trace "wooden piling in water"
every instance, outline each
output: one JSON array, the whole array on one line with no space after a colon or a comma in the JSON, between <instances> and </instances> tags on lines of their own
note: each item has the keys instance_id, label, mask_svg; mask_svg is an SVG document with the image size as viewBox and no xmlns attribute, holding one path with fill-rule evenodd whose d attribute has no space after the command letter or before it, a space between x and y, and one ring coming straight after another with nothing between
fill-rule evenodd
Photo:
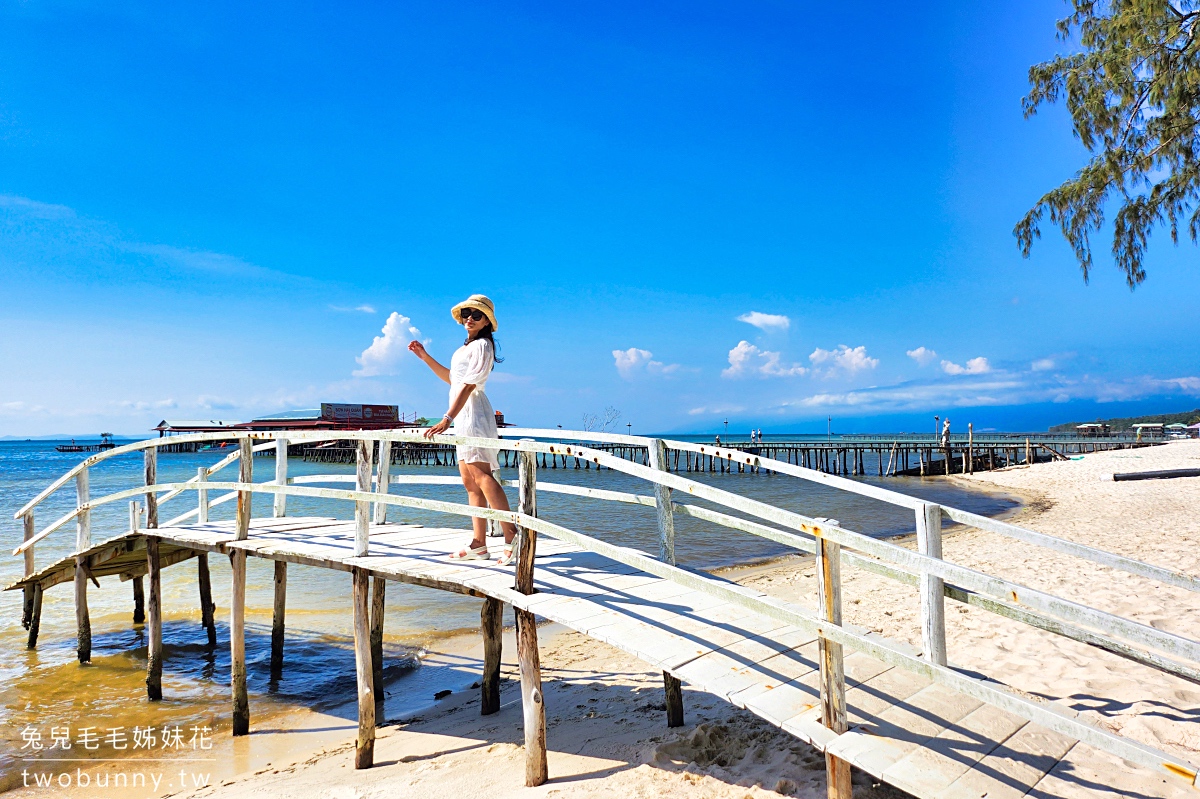
<instances>
[{"instance_id":1,"label":"wooden piling in water","mask_svg":"<svg viewBox=\"0 0 1200 799\"><path fill-rule=\"evenodd\" d=\"M161 590L161 564L159 554L159 539L153 536L146 536L147 574L149 578L149 600L148 605L149 615L147 672L146 683L149 701L162 700L162 660L163 656L162 635Z\"/></svg>"},{"instance_id":2,"label":"wooden piling in water","mask_svg":"<svg viewBox=\"0 0 1200 799\"><path fill-rule=\"evenodd\" d=\"M207 553L197 553L197 566L198 588L201 611L201 622L207 633L208 647L216 647L215 612L215 605L212 600L211 580Z\"/></svg>"},{"instance_id":3,"label":"wooden piling in water","mask_svg":"<svg viewBox=\"0 0 1200 799\"><path fill-rule=\"evenodd\" d=\"M276 560L274 564L274 589L271 640L270 671L272 680L278 680L282 673L284 649L287 579L287 562Z\"/></svg>"},{"instance_id":4,"label":"wooden piling in water","mask_svg":"<svg viewBox=\"0 0 1200 799\"><path fill-rule=\"evenodd\" d=\"M91 636L90 619L87 600L87 586L88 574L87 557L77 555L75 566L75 606L77 626L77 660L82 664L90 663L91 645ZM84 509L77 516L77 530L76 551L81 552L90 548L90 510ZM84 468L76 476L77 503L80 508L89 504L89 482L88 469Z\"/></svg>"},{"instance_id":5,"label":"wooden piling in water","mask_svg":"<svg viewBox=\"0 0 1200 799\"><path fill-rule=\"evenodd\" d=\"M132 589L134 604L134 608L132 620L135 625L145 623L145 606L144 583L142 575L137 575L132 580Z\"/></svg>"},{"instance_id":6,"label":"wooden piling in water","mask_svg":"<svg viewBox=\"0 0 1200 799\"><path fill-rule=\"evenodd\" d=\"M229 553L232 573L232 585L230 615L232 718L232 734L236 736L247 735L249 731L249 708L246 677L244 630L246 575L246 550L234 547ZM239 491L237 498L236 523L236 541L246 540L248 536L252 505L252 494L248 491ZM239 440L239 483L249 483L253 482L253 457L251 439L242 436Z\"/></svg>"},{"instance_id":7,"label":"wooden piling in water","mask_svg":"<svg viewBox=\"0 0 1200 799\"><path fill-rule=\"evenodd\" d=\"M385 698L383 671L383 636L385 617L386 579L376 575L372 580L370 616L370 641L372 672L372 687L374 694L376 724L383 719Z\"/></svg>"}]
</instances>

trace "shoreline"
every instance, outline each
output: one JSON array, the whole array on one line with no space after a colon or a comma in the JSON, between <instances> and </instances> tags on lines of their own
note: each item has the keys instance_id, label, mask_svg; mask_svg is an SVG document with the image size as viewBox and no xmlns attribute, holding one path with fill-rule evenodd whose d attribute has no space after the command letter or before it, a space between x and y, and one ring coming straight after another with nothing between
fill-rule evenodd
<instances>
[{"instance_id":1,"label":"shoreline","mask_svg":"<svg viewBox=\"0 0 1200 799\"><path fill-rule=\"evenodd\" d=\"M499 796L646 796L739 799L792 795L815 799L824 795L824 762L792 738L743 711L685 686L685 727L668 731L661 717L661 676L627 655L575 632L542 638L543 664L549 732L551 781L538 789L524 789L517 678L506 657L501 714L480 718L467 691L428 714L380 732L374 769L356 772L350 766L350 744L286 768L242 777L220 788L188 795L255 799L292 794L336 782L348 796L384 792L412 795L467 791ZM947 603L947 632L952 663L990 675L1016 689L1066 705L1099 726L1195 760L1200 751L1200 688L1188 682L972 607ZM1200 524L1190 505L1200 479L1114 484L1106 467L1121 463L1107 452L1085 459L957 478L977 489L999 491L1025 500L1009 517L1031 528L1112 550L1140 550L1143 559L1194 571L1200 566ZM962 530L944 538L946 558L1069 597L1072 591L1092 591L1091 604L1143 622L1185 631L1200 623L1200 599L1174 589L1151 588L1140 578L1122 575L1097 582L1097 569L1051 552L1015 546L1002 537L958 525ZM866 572L843 573L846 620L900 641L920 641L917 590ZM748 564L723 571L742 584L792 599L816 596L811 557L786 556L768 563ZM1138 540L1120 537L1126 505L1154 507L1153 522ZM1200 441L1190 446L1157 448L1152 461L1200 460ZM902 793L856 776L855 797L903 797ZM1103 761L1112 774L1111 759L1093 750L1081 753L1082 765ZM1139 787L1127 795L1157 795ZM1107 698L1105 703L1087 702L1089 696Z\"/></svg>"}]
</instances>

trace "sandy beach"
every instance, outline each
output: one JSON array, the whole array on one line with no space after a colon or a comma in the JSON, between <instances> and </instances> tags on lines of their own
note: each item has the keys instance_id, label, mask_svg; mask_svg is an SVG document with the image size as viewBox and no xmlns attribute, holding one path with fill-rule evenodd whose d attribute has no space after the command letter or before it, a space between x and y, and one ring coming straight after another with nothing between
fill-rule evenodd
<instances>
[{"instance_id":1,"label":"sandy beach","mask_svg":"<svg viewBox=\"0 0 1200 799\"><path fill-rule=\"evenodd\" d=\"M550 783L535 789L523 788L519 693L511 637L507 643L501 713L480 718L475 690L454 694L417 718L380 728L373 770L352 769L353 739L320 747L297 763L278 762L188 795L225 797L486 795L504 796L754 797L778 794L813 798L825 796L824 761L817 752L766 723L715 698L685 688L686 726L672 731L665 726L660 675L628 655L579 634L550 627L543 632L542 661L547 700ZM951 663L994 677L1023 692L1067 705L1104 727L1191 759L1200 758L1200 687L1110 654L948 601L947 628ZM1194 574L1199 566L1200 521L1194 511L1200 479L1113 482L1112 472L1197 466L1200 442L1181 442L1153 448L1086 455L1081 459L953 478L983 489L1019 494L1027 503L1015 520L1031 528ZM1200 623L1200 597L976 530L947 531L944 557L1187 636ZM864 572L843 572L846 620L899 640L920 644L916 590ZM811 559L792 558L731 573L736 579L782 597L814 605L815 583ZM856 797L892 797L905 795L856 772Z\"/></svg>"}]
</instances>

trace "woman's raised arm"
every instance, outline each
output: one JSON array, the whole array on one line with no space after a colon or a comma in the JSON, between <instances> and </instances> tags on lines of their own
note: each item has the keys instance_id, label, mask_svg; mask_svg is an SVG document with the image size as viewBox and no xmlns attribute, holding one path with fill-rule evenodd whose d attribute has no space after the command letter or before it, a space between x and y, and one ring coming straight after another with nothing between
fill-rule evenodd
<instances>
[{"instance_id":1,"label":"woman's raised arm","mask_svg":"<svg viewBox=\"0 0 1200 799\"><path fill-rule=\"evenodd\" d=\"M408 349L416 355L443 381L449 384L451 381L449 369L438 362L427 352L423 344L419 341L414 340L409 343Z\"/></svg>"}]
</instances>

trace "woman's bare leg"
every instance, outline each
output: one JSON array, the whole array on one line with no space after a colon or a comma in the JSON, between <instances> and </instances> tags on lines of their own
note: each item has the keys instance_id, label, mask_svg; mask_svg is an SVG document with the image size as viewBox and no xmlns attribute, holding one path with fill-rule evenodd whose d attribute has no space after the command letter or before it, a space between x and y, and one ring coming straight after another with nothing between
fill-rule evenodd
<instances>
[{"instance_id":1,"label":"woman's bare leg","mask_svg":"<svg viewBox=\"0 0 1200 799\"><path fill-rule=\"evenodd\" d=\"M468 504L477 507L488 507L487 498L477 482L478 470L473 468L474 464L465 464L459 463L459 469L468 498ZM472 520L473 536L470 547L476 549L486 546L486 520L475 516Z\"/></svg>"},{"instance_id":2,"label":"woman's bare leg","mask_svg":"<svg viewBox=\"0 0 1200 799\"><path fill-rule=\"evenodd\" d=\"M504 489L496 480L492 474L490 464L473 462L465 465L472 473L473 481L477 488L486 499L486 504L495 510L509 511L510 507ZM516 527L510 522L500 522L506 544L511 544L516 534Z\"/></svg>"}]
</instances>

